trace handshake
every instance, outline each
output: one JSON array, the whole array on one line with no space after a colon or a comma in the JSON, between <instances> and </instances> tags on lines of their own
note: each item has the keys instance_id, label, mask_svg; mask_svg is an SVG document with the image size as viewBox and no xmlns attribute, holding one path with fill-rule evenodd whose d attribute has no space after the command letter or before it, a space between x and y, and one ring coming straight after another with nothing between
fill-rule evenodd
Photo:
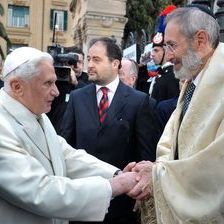
<instances>
[{"instance_id":1,"label":"handshake","mask_svg":"<svg viewBox=\"0 0 224 224\"><path fill-rule=\"evenodd\" d=\"M115 197L122 194L126 194L132 198L134 199L141 200L146 198L152 195L152 171L153 163L149 161L142 161L138 163L134 162L128 164L120 174L111 179L110 178L110 182L112 190L112 196Z\"/></svg>"}]
</instances>

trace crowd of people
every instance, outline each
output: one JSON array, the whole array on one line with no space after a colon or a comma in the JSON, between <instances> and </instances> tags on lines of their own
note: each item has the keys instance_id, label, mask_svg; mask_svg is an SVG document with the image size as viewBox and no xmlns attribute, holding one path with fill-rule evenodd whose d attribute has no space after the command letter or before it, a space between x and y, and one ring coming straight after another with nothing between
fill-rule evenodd
<instances>
[{"instance_id":1,"label":"crowd of people","mask_svg":"<svg viewBox=\"0 0 224 224\"><path fill-rule=\"evenodd\" d=\"M220 28L213 14L207 7L195 4L175 9L166 16L166 24L162 39L154 38L150 57L158 67L156 74L151 77L145 74L149 80L144 91L138 81L141 68L135 61L123 58L121 50L113 40L107 37L91 39L87 54L87 73L83 73L84 63L84 53L78 48L68 48L66 52L72 52L78 55L77 65L70 68L70 78L68 82L58 82L54 67L54 62L51 55L31 47L20 47L8 55L4 62L2 73L3 86L0 90L0 208L0 223L12 224L16 222L26 224L60 224L69 222L73 224L95 223L114 224L134 224L223 223L224 196L223 159L224 106L223 74L224 45L219 40Z\"/></svg>"}]
</instances>

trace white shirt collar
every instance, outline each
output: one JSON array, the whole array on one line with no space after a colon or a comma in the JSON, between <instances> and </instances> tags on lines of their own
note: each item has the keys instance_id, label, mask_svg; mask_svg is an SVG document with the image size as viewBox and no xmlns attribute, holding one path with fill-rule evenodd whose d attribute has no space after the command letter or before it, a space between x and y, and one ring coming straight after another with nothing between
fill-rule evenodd
<instances>
[{"instance_id":1,"label":"white shirt collar","mask_svg":"<svg viewBox=\"0 0 224 224\"><path fill-rule=\"evenodd\" d=\"M197 86L198 85L200 81L202 76L203 70L196 76L196 77L193 81L194 85Z\"/></svg>"},{"instance_id":2,"label":"white shirt collar","mask_svg":"<svg viewBox=\"0 0 224 224\"><path fill-rule=\"evenodd\" d=\"M105 86L106 87L109 89L108 94L109 105L110 105L112 101L114 96L119 83L119 79L118 74L117 76L112 82ZM100 100L102 96L102 91L99 91L101 87L104 87L100 85L97 85L96 83L96 88L97 104L99 105Z\"/></svg>"},{"instance_id":3,"label":"white shirt collar","mask_svg":"<svg viewBox=\"0 0 224 224\"><path fill-rule=\"evenodd\" d=\"M119 78L117 74L117 77L110 83L105 86L106 87L109 89L109 92L115 93L119 83ZM103 88L103 86L96 84L96 91L97 93L102 86Z\"/></svg>"}]
</instances>

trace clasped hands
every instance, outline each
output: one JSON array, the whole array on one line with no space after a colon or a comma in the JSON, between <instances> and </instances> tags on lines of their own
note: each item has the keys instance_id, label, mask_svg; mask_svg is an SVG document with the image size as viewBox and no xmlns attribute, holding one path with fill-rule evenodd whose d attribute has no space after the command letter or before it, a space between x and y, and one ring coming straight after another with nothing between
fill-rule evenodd
<instances>
[{"instance_id":1,"label":"clasped hands","mask_svg":"<svg viewBox=\"0 0 224 224\"><path fill-rule=\"evenodd\" d=\"M152 194L152 171L153 163L149 161L142 161L138 163L134 162L128 164L124 169L122 173L115 177L111 179L112 192L113 196L114 197L121 194L126 194L134 199L140 200L144 199L148 197Z\"/></svg>"}]
</instances>

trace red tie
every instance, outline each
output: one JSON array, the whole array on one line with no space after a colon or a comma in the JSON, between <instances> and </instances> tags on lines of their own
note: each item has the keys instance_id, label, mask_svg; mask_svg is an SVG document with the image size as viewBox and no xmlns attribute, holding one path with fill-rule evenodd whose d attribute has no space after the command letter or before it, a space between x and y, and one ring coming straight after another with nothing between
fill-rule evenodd
<instances>
[{"instance_id":1,"label":"red tie","mask_svg":"<svg viewBox=\"0 0 224 224\"><path fill-rule=\"evenodd\" d=\"M101 90L103 94L99 104L99 118L101 125L104 121L106 116L106 110L107 110L109 105L108 94L108 88L106 87L101 87L100 90Z\"/></svg>"}]
</instances>

